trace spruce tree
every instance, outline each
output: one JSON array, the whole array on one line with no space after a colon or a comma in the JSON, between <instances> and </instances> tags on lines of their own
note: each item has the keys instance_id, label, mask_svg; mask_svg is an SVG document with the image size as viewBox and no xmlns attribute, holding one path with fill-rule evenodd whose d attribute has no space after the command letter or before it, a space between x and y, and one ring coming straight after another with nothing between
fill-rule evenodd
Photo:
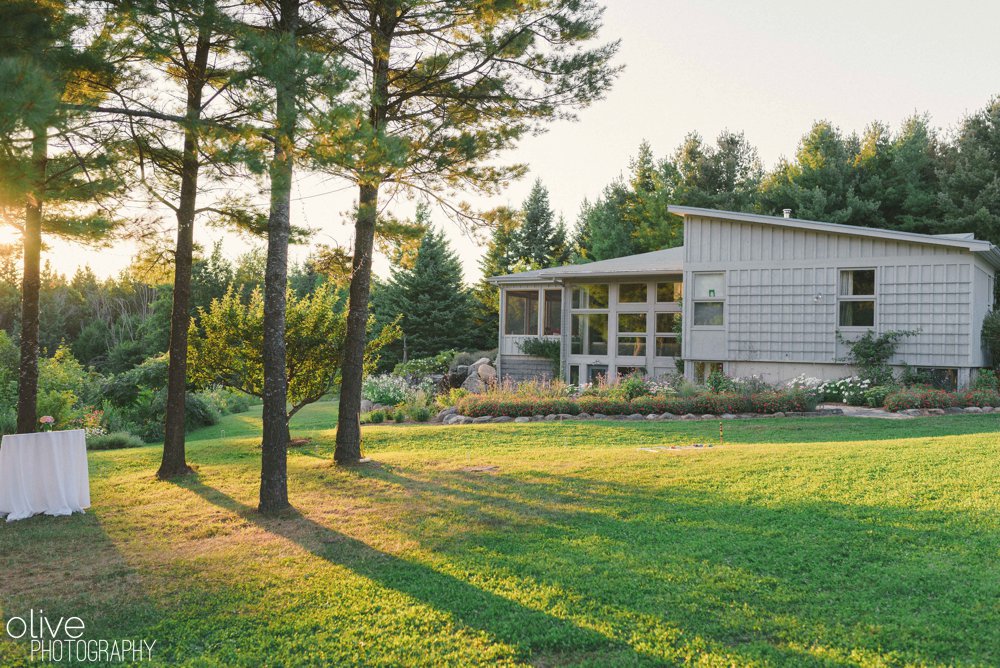
<instances>
[{"instance_id":1,"label":"spruce tree","mask_svg":"<svg viewBox=\"0 0 1000 668\"><path fill-rule=\"evenodd\" d=\"M385 306L395 316L400 316L400 325L405 338L406 358L411 359L430 356L446 350L467 348L473 339L470 295L463 283L461 263L441 231L430 230L423 237L412 268L393 267L389 283L385 287Z\"/></svg>"},{"instance_id":2,"label":"spruce tree","mask_svg":"<svg viewBox=\"0 0 1000 668\"><path fill-rule=\"evenodd\" d=\"M522 219L520 227L515 233L512 246L513 254L529 268L545 268L553 265L564 254L565 236L564 230L561 239L558 229L554 223L555 215L550 206L548 191L542 183L540 179L536 179L528 196L523 204L521 213Z\"/></svg>"}]
</instances>

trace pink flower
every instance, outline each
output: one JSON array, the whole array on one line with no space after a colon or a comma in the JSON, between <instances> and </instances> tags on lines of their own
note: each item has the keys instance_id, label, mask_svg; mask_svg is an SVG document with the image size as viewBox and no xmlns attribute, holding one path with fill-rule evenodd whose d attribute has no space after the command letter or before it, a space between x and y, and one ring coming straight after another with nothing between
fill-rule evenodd
<instances>
[{"instance_id":1,"label":"pink flower","mask_svg":"<svg viewBox=\"0 0 1000 668\"><path fill-rule=\"evenodd\" d=\"M55 421L54 417L46 415L39 418L39 423L49 425L54 423Z\"/></svg>"}]
</instances>

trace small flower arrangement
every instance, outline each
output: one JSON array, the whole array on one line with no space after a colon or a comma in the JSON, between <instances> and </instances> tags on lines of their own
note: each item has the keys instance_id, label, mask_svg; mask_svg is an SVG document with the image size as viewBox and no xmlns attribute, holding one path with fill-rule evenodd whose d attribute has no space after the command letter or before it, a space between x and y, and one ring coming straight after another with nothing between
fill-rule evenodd
<instances>
[{"instance_id":1,"label":"small flower arrangement","mask_svg":"<svg viewBox=\"0 0 1000 668\"><path fill-rule=\"evenodd\" d=\"M39 422L42 426L42 430L46 432L51 431L52 426L55 422L55 418L48 415L39 417Z\"/></svg>"}]
</instances>

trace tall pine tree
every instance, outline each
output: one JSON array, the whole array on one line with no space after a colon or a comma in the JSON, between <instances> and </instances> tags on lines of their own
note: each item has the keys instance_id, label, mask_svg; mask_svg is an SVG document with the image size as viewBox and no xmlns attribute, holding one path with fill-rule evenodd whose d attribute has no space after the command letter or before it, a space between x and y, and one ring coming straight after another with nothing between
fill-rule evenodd
<instances>
[{"instance_id":1,"label":"tall pine tree","mask_svg":"<svg viewBox=\"0 0 1000 668\"><path fill-rule=\"evenodd\" d=\"M433 229L424 234L411 269L398 266L392 268L390 281L380 289L380 295L375 304L377 322L390 322L398 317L404 339L381 353L387 359L404 357L410 359L431 356L446 350L468 348L473 338L471 311L471 297L463 282L461 262L442 233Z\"/></svg>"}]
</instances>

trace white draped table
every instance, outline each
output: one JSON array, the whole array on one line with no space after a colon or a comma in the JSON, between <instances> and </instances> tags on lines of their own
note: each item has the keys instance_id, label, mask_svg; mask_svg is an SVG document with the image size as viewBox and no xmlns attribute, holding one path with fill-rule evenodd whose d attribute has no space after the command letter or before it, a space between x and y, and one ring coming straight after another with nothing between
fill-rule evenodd
<instances>
[{"instance_id":1,"label":"white draped table","mask_svg":"<svg viewBox=\"0 0 1000 668\"><path fill-rule=\"evenodd\" d=\"M0 446L0 516L6 515L8 522L27 518L40 513L51 515L70 515L90 507L90 495L86 446L84 429L3 436Z\"/></svg>"}]
</instances>

